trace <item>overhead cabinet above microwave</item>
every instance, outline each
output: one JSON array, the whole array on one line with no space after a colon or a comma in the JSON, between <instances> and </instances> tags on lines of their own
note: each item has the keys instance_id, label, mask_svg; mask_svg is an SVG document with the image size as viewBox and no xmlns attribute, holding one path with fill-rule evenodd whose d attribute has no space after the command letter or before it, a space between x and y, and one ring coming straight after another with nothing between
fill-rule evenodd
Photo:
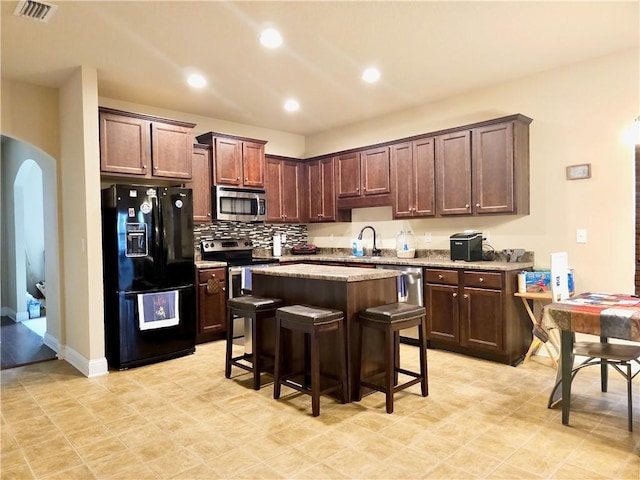
<instances>
[{"instance_id":1,"label":"overhead cabinet above microwave","mask_svg":"<svg viewBox=\"0 0 640 480\"><path fill-rule=\"evenodd\" d=\"M105 176L166 180L179 179L192 179L193 132L195 124L101 107L99 113L100 154L101 174Z\"/></svg>"},{"instance_id":2,"label":"overhead cabinet above microwave","mask_svg":"<svg viewBox=\"0 0 640 480\"><path fill-rule=\"evenodd\" d=\"M198 143L211 145L213 150L214 168L214 184L254 188L265 188L265 141L228 135L213 132L209 132L197 137Z\"/></svg>"}]
</instances>

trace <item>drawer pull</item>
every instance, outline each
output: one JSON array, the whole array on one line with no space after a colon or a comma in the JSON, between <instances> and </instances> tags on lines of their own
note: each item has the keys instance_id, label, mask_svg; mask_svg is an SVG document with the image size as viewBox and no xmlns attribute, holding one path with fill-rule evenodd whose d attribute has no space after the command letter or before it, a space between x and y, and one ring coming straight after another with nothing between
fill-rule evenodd
<instances>
[{"instance_id":1,"label":"drawer pull","mask_svg":"<svg viewBox=\"0 0 640 480\"><path fill-rule=\"evenodd\" d=\"M466 299L468 298L468 294L463 294L463 298Z\"/></svg>"},{"instance_id":2,"label":"drawer pull","mask_svg":"<svg viewBox=\"0 0 640 480\"><path fill-rule=\"evenodd\" d=\"M482 277L480 277L479 280L479 282L484 282L484 278Z\"/></svg>"},{"instance_id":3,"label":"drawer pull","mask_svg":"<svg viewBox=\"0 0 640 480\"><path fill-rule=\"evenodd\" d=\"M456 298L458 295L458 293L454 293L452 294L453 298Z\"/></svg>"},{"instance_id":4,"label":"drawer pull","mask_svg":"<svg viewBox=\"0 0 640 480\"><path fill-rule=\"evenodd\" d=\"M439 274L438 277L441 281L444 277L442 274Z\"/></svg>"}]
</instances>

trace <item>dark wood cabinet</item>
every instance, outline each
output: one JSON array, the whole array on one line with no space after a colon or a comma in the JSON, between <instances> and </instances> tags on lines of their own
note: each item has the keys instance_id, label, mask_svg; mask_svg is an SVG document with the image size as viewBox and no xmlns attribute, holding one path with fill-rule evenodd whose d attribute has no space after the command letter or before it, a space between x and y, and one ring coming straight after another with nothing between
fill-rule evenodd
<instances>
[{"instance_id":1,"label":"dark wood cabinet","mask_svg":"<svg viewBox=\"0 0 640 480\"><path fill-rule=\"evenodd\" d=\"M427 307L427 332L430 346L515 365L523 359L531 340L530 324L521 303L513 295L516 283L516 271L489 271L454 269L439 269L425 268L425 300Z\"/></svg>"},{"instance_id":2,"label":"dark wood cabinet","mask_svg":"<svg viewBox=\"0 0 640 480\"><path fill-rule=\"evenodd\" d=\"M391 205L390 184L390 167L389 146L384 146L355 152L346 153L335 157L335 179L338 209L360 207Z\"/></svg>"},{"instance_id":3,"label":"dark wood cabinet","mask_svg":"<svg viewBox=\"0 0 640 480\"><path fill-rule=\"evenodd\" d=\"M471 131L459 131L436 137L435 162L436 188L437 194L436 205L437 215L466 215L472 213L471 204Z\"/></svg>"},{"instance_id":4,"label":"dark wood cabinet","mask_svg":"<svg viewBox=\"0 0 640 480\"><path fill-rule=\"evenodd\" d=\"M436 215L529 214L529 125L532 120L519 114L499 121L487 122L468 130L452 132L436 137L435 162L436 188L437 195L436 204Z\"/></svg>"},{"instance_id":5,"label":"dark wood cabinet","mask_svg":"<svg viewBox=\"0 0 640 480\"><path fill-rule=\"evenodd\" d=\"M333 156L309 161L306 165L307 170L306 177L306 194L308 209L308 222L313 223L343 221L351 221L351 210L336 210L336 200L334 166L334 161Z\"/></svg>"},{"instance_id":6,"label":"dark wood cabinet","mask_svg":"<svg viewBox=\"0 0 640 480\"><path fill-rule=\"evenodd\" d=\"M435 215L435 189L434 168L435 142L434 138L425 138L411 142L407 142L391 146L391 175L392 209L394 218L422 217Z\"/></svg>"},{"instance_id":7,"label":"dark wood cabinet","mask_svg":"<svg viewBox=\"0 0 640 480\"><path fill-rule=\"evenodd\" d=\"M306 202L301 194L303 179L304 165L297 161L271 156L266 156L266 192L267 214L266 221L274 223L300 223L304 221L303 213Z\"/></svg>"},{"instance_id":8,"label":"dark wood cabinet","mask_svg":"<svg viewBox=\"0 0 640 480\"><path fill-rule=\"evenodd\" d=\"M167 180L192 178L192 132L194 124L100 107L99 112L100 151L101 173L106 176L122 176L136 178Z\"/></svg>"},{"instance_id":9,"label":"dark wood cabinet","mask_svg":"<svg viewBox=\"0 0 640 480\"><path fill-rule=\"evenodd\" d=\"M196 338L196 343L202 343L222 338L226 328L226 268L211 268L197 270L198 282L198 290L197 294L198 310L198 326Z\"/></svg>"},{"instance_id":10,"label":"dark wood cabinet","mask_svg":"<svg viewBox=\"0 0 640 480\"><path fill-rule=\"evenodd\" d=\"M197 136L197 142L212 146L214 161L214 184L258 188L265 188L265 147L266 141L233 136L212 132Z\"/></svg>"},{"instance_id":11,"label":"dark wood cabinet","mask_svg":"<svg viewBox=\"0 0 640 480\"><path fill-rule=\"evenodd\" d=\"M193 178L194 179L185 185L193 190L193 214L194 222L211 222L212 218L211 186L212 184L212 160L211 147L207 145L197 144L193 146L192 166Z\"/></svg>"}]
</instances>

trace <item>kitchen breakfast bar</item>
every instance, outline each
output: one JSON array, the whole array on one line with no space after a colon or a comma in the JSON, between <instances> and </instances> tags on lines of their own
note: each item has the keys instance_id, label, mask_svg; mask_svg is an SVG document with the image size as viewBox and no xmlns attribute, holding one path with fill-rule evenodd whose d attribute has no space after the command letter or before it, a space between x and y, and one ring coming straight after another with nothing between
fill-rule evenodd
<instances>
[{"instance_id":1,"label":"kitchen breakfast bar","mask_svg":"<svg viewBox=\"0 0 640 480\"><path fill-rule=\"evenodd\" d=\"M348 399L357 400L357 393L354 388L359 373L357 364L358 338L358 327L357 318L358 312L367 308L397 302L397 280L399 271L367 268L298 264L264 268L257 268L252 271L253 281L252 289L255 296L277 298L283 299L285 305L302 304L341 310L344 314L347 354ZM383 356L384 346L382 333L375 331L366 331L362 356L363 374L369 375L384 371ZM321 339L321 350L320 359L323 371L338 377L340 366L340 353L337 340L332 335ZM303 336L294 331L285 340L285 351L289 352L287 359L293 368L300 368L304 361ZM263 350L267 352L273 351L274 335L273 327L266 326L262 334L264 342Z\"/></svg>"}]
</instances>

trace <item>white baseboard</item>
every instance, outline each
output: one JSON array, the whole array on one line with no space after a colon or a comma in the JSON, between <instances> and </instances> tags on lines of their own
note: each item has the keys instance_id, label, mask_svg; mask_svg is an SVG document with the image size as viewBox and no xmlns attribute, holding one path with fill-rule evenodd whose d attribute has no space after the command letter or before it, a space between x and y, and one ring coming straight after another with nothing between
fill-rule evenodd
<instances>
[{"instance_id":1,"label":"white baseboard","mask_svg":"<svg viewBox=\"0 0 640 480\"><path fill-rule=\"evenodd\" d=\"M46 331L44 337L43 341L44 345L45 345L55 351L58 357L59 359L60 357L59 353L60 349L60 345L58 339L54 337L47 332Z\"/></svg>"},{"instance_id":2,"label":"white baseboard","mask_svg":"<svg viewBox=\"0 0 640 480\"><path fill-rule=\"evenodd\" d=\"M26 320L29 320L29 316L28 311L24 311L20 312L17 312L15 315L15 321L18 322L22 322Z\"/></svg>"},{"instance_id":3,"label":"white baseboard","mask_svg":"<svg viewBox=\"0 0 640 480\"><path fill-rule=\"evenodd\" d=\"M107 361L105 357L94 360L90 360L86 358L73 349L67 346L65 346L59 354L58 357L65 360L78 370L84 375L89 378L109 374ZM59 356L63 353L63 357Z\"/></svg>"}]
</instances>

